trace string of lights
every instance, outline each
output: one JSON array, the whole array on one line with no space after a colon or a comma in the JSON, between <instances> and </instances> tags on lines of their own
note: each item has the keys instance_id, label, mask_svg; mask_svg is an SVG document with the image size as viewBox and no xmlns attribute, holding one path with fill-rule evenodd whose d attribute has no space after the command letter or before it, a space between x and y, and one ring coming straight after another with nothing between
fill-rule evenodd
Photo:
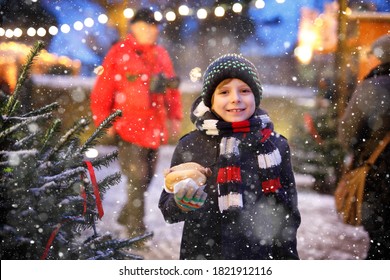
<instances>
[{"instance_id":1,"label":"string of lights","mask_svg":"<svg viewBox=\"0 0 390 280\"><path fill-rule=\"evenodd\" d=\"M4 37L8 39L18 38L26 35L30 37L44 37L49 34L52 36L56 36L60 32L67 34L73 30L78 31L88 30L88 28L92 28L96 23L96 21L101 24L107 24L109 20L108 16L105 14L99 14L96 18L88 17L82 20L78 20L72 24L63 24L60 26L51 26L48 28L41 27L37 28L31 27L23 30L21 27L3 29L5 28L0 27L0 37ZM200 20L204 20L210 16L223 17L228 9L240 15L243 9L243 4L237 2L231 5L220 5L214 8L204 7L195 9L183 4L184 5L179 6L177 10L171 9L164 11L155 11L154 14L156 21L161 21L165 18L168 22L172 22L176 20L178 16L184 17L189 16L195 16ZM127 8L123 10L123 15L126 19L130 19L135 15L135 10L131 8ZM256 0L251 3L256 9L264 9L267 3L263 0ZM285 2L285 0L275 0L276 2L281 4Z\"/></svg>"}]
</instances>

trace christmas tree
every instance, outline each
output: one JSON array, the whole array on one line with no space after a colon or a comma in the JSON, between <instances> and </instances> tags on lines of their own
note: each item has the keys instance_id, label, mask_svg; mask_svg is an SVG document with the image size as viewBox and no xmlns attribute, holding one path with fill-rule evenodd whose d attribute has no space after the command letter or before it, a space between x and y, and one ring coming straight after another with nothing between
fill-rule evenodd
<instances>
[{"instance_id":1,"label":"christmas tree","mask_svg":"<svg viewBox=\"0 0 390 280\"><path fill-rule=\"evenodd\" d=\"M61 119L52 119L52 113L58 107L56 103L25 113L18 98L34 59L43 47L43 42L37 42L33 48L21 73L13 94L9 96L1 95L0 136L0 211L1 259L142 259L142 257L132 253L130 249L136 247L152 236L151 232L132 239L116 240L108 233L100 236L95 225L104 214L102 200L105 192L111 187L117 185L121 177L120 172L109 175L100 181L96 182L95 171L107 166L117 158L117 151L92 160L84 158L85 152L96 145L115 119L120 117L121 111L115 112L107 118L85 142L81 143L79 136L89 123L86 119L81 119L63 134L60 133ZM85 238L85 232L92 232L91 236Z\"/></svg>"},{"instance_id":2,"label":"christmas tree","mask_svg":"<svg viewBox=\"0 0 390 280\"><path fill-rule=\"evenodd\" d=\"M302 124L297 126L297 136L290 142L294 152L292 156L294 171L298 173L311 175L314 179L314 184L313 189L322 193L332 194L335 189L336 183L341 174L345 153L337 138L337 114L335 105L333 103L332 93L334 90L329 86L321 88L315 101L315 105L311 111L303 114Z\"/></svg>"}]
</instances>

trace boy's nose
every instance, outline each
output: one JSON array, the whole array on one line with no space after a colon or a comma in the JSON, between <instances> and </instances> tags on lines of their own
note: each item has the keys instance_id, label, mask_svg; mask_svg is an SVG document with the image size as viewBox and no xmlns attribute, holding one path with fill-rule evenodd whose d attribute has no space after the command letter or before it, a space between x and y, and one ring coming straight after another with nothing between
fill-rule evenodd
<instances>
[{"instance_id":1,"label":"boy's nose","mask_svg":"<svg viewBox=\"0 0 390 280\"><path fill-rule=\"evenodd\" d=\"M234 102L239 102L241 101L241 97L238 91L234 90L233 92L232 90L231 97L231 101Z\"/></svg>"}]
</instances>

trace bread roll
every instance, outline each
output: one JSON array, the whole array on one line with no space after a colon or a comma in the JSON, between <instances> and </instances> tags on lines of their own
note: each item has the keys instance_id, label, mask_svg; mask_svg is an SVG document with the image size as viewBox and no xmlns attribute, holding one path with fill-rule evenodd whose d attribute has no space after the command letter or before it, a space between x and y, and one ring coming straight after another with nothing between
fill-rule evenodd
<instances>
[{"instance_id":1,"label":"bread roll","mask_svg":"<svg viewBox=\"0 0 390 280\"><path fill-rule=\"evenodd\" d=\"M185 179L190 178L196 182L199 187L205 185L207 178L206 176L211 176L211 170L200 165L194 162L188 162L175 166L174 166L169 169L165 171L165 189L167 192L174 193L174 185L179 182Z\"/></svg>"}]
</instances>

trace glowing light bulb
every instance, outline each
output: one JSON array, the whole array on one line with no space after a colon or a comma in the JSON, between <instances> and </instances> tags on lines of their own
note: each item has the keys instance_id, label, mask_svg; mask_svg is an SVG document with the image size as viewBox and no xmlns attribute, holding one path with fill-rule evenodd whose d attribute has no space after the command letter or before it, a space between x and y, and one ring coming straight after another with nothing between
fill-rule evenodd
<instances>
[{"instance_id":1,"label":"glowing light bulb","mask_svg":"<svg viewBox=\"0 0 390 280\"><path fill-rule=\"evenodd\" d=\"M91 27L94 25L94 20L91 18L89 17L84 20L84 24L85 26L90 28Z\"/></svg>"},{"instance_id":2,"label":"glowing light bulb","mask_svg":"<svg viewBox=\"0 0 390 280\"><path fill-rule=\"evenodd\" d=\"M189 7L185 5L181 5L178 10L178 11L180 15L185 16L189 15L190 11Z\"/></svg>"},{"instance_id":3,"label":"glowing light bulb","mask_svg":"<svg viewBox=\"0 0 390 280\"><path fill-rule=\"evenodd\" d=\"M172 11L168 11L166 14L166 19L169 21L174 21L176 18L176 14Z\"/></svg>"},{"instance_id":4,"label":"glowing light bulb","mask_svg":"<svg viewBox=\"0 0 390 280\"><path fill-rule=\"evenodd\" d=\"M241 3L235 3L234 5L233 3L232 10L236 13L241 13L243 8L243 7Z\"/></svg>"},{"instance_id":5,"label":"glowing light bulb","mask_svg":"<svg viewBox=\"0 0 390 280\"><path fill-rule=\"evenodd\" d=\"M108 18L107 15L103 14L100 14L98 17L98 21L102 24L104 24L108 22Z\"/></svg>"},{"instance_id":6,"label":"glowing light bulb","mask_svg":"<svg viewBox=\"0 0 390 280\"><path fill-rule=\"evenodd\" d=\"M37 33L38 36L43 37L46 35L46 31L43 27L39 27L41 28L38 28Z\"/></svg>"},{"instance_id":7,"label":"glowing light bulb","mask_svg":"<svg viewBox=\"0 0 390 280\"><path fill-rule=\"evenodd\" d=\"M48 31L49 31L49 35L50 34L54 36L54 35L58 34L58 28L55 26L51 26Z\"/></svg>"},{"instance_id":8,"label":"glowing light bulb","mask_svg":"<svg viewBox=\"0 0 390 280\"><path fill-rule=\"evenodd\" d=\"M161 12L157 11L155 12L154 13L154 17L156 21L161 21L163 18L163 16Z\"/></svg>"},{"instance_id":9,"label":"glowing light bulb","mask_svg":"<svg viewBox=\"0 0 390 280\"><path fill-rule=\"evenodd\" d=\"M134 14L134 10L130 8L127 8L123 11L124 17L128 19L133 17L135 13Z\"/></svg>"},{"instance_id":10,"label":"glowing light bulb","mask_svg":"<svg viewBox=\"0 0 390 280\"><path fill-rule=\"evenodd\" d=\"M214 12L215 14L215 16L219 17L223 17L225 13L225 9L223 7L219 6L217 7L216 7Z\"/></svg>"},{"instance_id":11,"label":"glowing light bulb","mask_svg":"<svg viewBox=\"0 0 390 280\"><path fill-rule=\"evenodd\" d=\"M207 18L207 11L203 8L199 9L197 12L197 16L199 19L203 19Z\"/></svg>"},{"instance_id":12,"label":"glowing light bulb","mask_svg":"<svg viewBox=\"0 0 390 280\"><path fill-rule=\"evenodd\" d=\"M29 29L28 27L27 34L28 36L32 37L36 35L36 29L32 27L30 27Z\"/></svg>"},{"instance_id":13,"label":"glowing light bulb","mask_svg":"<svg viewBox=\"0 0 390 280\"><path fill-rule=\"evenodd\" d=\"M78 31L82 30L84 26L82 22L81 21L77 21L73 24L73 28Z\"/></svg>"},{"instance_id":14,"label":"glowing light bulb","mask_svg":"<svg viewBox=\"0 0 390 280\"><path fill-rule=\"evenodd\" d=\"M61 32L65 33L65 34L70 32L71 29L69 25L67 24L63 24L60 28Z\"/></svg>"}]
</instances>

